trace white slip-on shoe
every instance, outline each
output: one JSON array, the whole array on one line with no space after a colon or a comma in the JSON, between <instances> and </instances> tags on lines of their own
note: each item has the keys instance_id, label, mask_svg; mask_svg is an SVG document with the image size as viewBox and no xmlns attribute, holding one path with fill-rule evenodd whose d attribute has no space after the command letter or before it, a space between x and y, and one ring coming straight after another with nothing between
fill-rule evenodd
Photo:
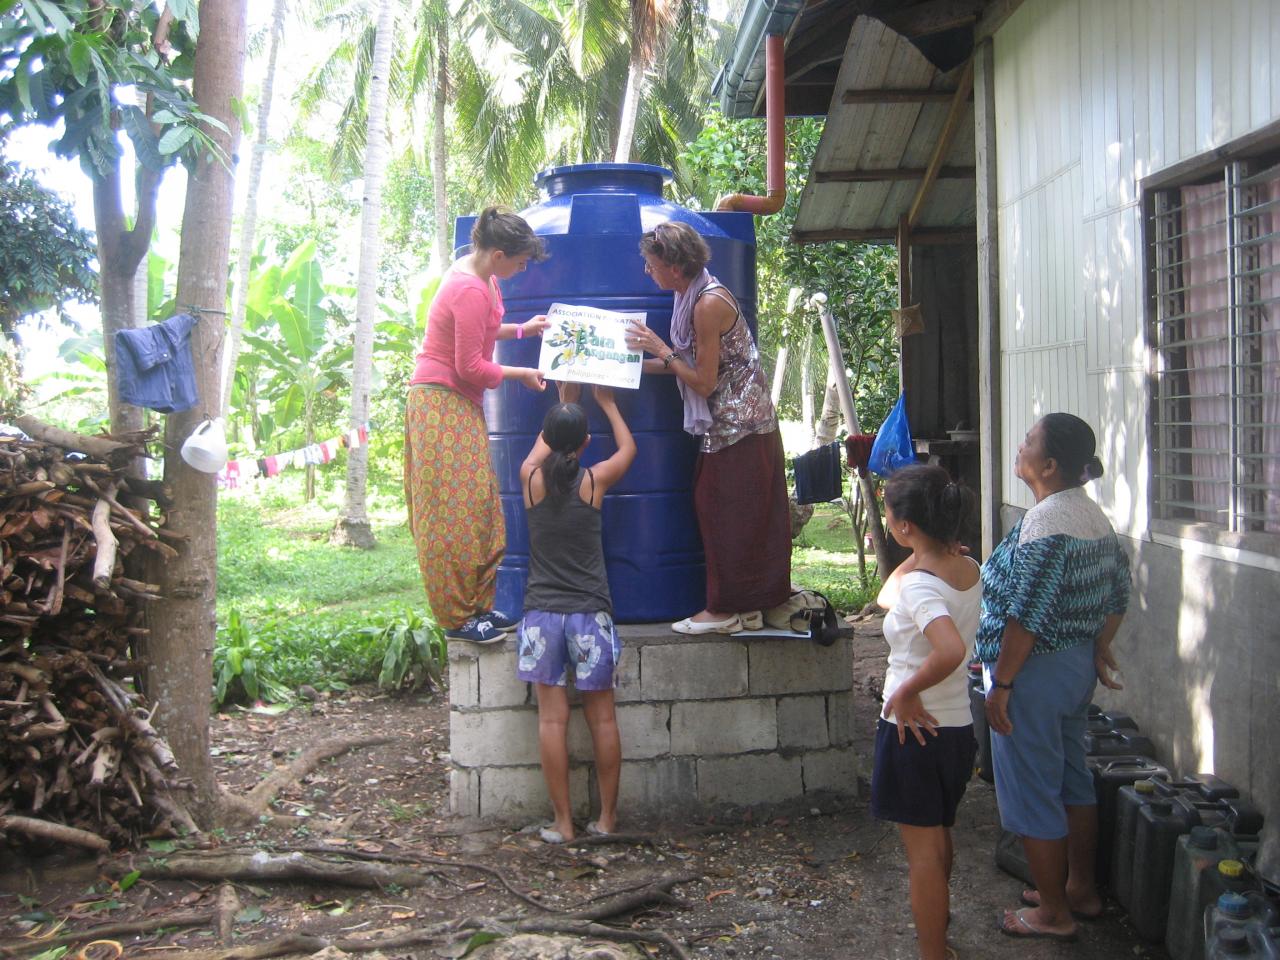
<instances>
[{"instance_id":1,"label":"white slip-on shoe","mask_svg":"<svg viewBox=\"0 0 1280 960\"><path fill-rule=\"evenodd\" d=\"M736 632L742 628L741 619L735 614L724 620L702 622L687 618L672 624L673 631L689 635L695 635L715 633L728 634Z\"/></svg>"}]
</instances>

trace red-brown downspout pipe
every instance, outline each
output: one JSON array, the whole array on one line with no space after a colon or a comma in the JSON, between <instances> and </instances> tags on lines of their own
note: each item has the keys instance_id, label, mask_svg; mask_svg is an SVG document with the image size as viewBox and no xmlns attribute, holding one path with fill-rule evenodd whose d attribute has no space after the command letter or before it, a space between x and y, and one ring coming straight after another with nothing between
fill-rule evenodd
<instances>
[{"instance_id":1,"label":"red-brown downspout pipe","mask_svg":"<svg viewBox=\"0 0 1280 960\"><path fill-rule=\"evenodd\" d=\"M747 212L762 216L774 214L781 210L786 197L785 160L784 38L780 35L771 35L766 38L766 122L767 144L767 195L762 197L744 194L733 194L722 197L716 204L717 211L736 211Z\"/></svg>"}]
</instances>

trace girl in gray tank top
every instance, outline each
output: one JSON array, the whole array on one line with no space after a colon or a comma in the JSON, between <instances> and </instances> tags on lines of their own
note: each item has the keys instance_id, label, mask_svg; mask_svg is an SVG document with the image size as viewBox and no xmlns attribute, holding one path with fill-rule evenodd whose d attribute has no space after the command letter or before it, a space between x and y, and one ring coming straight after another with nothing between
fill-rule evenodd
<instances>
[{"instance_id":1,"label":"girl in gray tank top","mask_svg":"<svg viewBox=\"0 0 1280 960\"><path fill-rule=\"evenodd\" d=\"M586 825L587 833L606 834L614 831L621 756L613 693L620 646L613 622L601 535L601 507L605 492L622 478L635 457L636 445L609 388L594 387L593 394L612 431L616 453L590 468L579 461L589 442L586 413L579 404L581 385L560 383L561 402L547 411L541 434L520 470L530 540L529 576L525 596L525 612L519 628L517 677L534 684L538 697L540 750L544 775L555 814L554 822L539 829L543 841L562 844L575 836L569 801L567 733L569 710L565 675L572 670L592 736L601 805L599 817Z\"/></svg>"}]
</instances>

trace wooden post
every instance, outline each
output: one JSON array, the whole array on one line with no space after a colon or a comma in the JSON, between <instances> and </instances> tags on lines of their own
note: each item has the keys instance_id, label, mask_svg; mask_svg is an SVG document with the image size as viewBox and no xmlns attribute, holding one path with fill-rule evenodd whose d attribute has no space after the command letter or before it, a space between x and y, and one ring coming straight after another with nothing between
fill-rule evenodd
<instances>
[{"instance_id":1,"label":"wooden post","mask_svg":"<svg viewBox=\"0 0 1280 960\"><path fill-rule=\"evenodd\" d=\"M982 41L974 53L976 196L978 279L979 445L981 537L982 557L989 556L1002 534L1000 516L1003 486L1000 359L998 209L993 44L989 38Z\"/></svg>"},{"instance_id":2,"label":"wooden post","mask_svg":"<svg viewBox=\"0 0 1280 960\"><path fill-rule=\"evenodd\" d=\"M818 294L812 301L819 309L824 333L844 417L851 433L861 433L860 423L847 377L837 333L835 318L828 308L825 294ZM865 507L867 520L877 560L877 574L883 581L896 566L888 547L872 480L859 474L857 480L860 495ZM859 542L859 552L863 548Z\"/></svg>"}]
</instances>

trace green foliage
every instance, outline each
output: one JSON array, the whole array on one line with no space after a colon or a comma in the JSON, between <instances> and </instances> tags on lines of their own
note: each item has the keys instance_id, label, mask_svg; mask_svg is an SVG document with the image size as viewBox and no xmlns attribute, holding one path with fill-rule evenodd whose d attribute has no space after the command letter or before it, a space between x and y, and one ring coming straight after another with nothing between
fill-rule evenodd
<instances>
[{"instance_id":1,"label":"green foliage","mask_svg":"<svg viewBox=\"0 0 1280 960\"><path fill-rule=\"evenodd\" d=\"M361 630L375 645L386 648L377 684L382 688L397 691L405 689L417 690L430 685L443 690L443 672L447 664L447 645L441 629L429 618L411 610L381 625L366 627Z\"/></svg>"},{"instance_id":2,"label":"green foliage","mask_svg":"<svg viewBox=\"0 0 1280 960\"><path fill-rule=\"evenodd\" d=\"M233 609L228 616L226 625L218 629L213 666L215 679L214 698L218 706L228 702L280 701L289 699L291 695L288 687L274 675L274 644L269 636L250 629L250 625L242 620L238 610Z\"/></svg>"},{"instance_id":3,"label":"green foliage","mask_svg":"<svg viewBox=\"0 0 1280 960\"><path fill-rule=\"evenodd\" d=\"M97 302L97 276L91 265L98 255L91 235L79 227L70 205L56 193L41 185L32 173L0 158L0 336L12 337L18 320L51 308L62 323L73 325L65 310L66 301Z\"/></svg>"},{"instance_id":4,"label":"green foliage","mask_svg":"<svg viewBox=\"0 0 1280 960\"><path fill-rule=\"evenodd\" d=\"M218 150L201 125L224 126L198 109L189 88L198 18L195 2L168 3L175 18L168 32L164 59L151 43L165 3L128 0L29 0L0 19L0 112L16 124L35 123L60 129L52 148L61 156L78 158L88 176L106 177L116 171L122 151L116 135L121 128L129 137L141 167L159 173L178 159L191 163L203 152ZM131 97L116 96L121 88L133 88L143 106L136 105Z\"/></svg>"},{"instance_id":5,"label":"green foliage","mask_svg":"<svg viewBox=\"0 0 1280 960\"><path fill-rule=\"evenodd\" d=\"M841 346L862 427L870 433L882 422L898 395L898 347L890 312L897 302L896 254L893 245L830 243L800 246L790 240L800 201L823 131L822 119L794 118L786 120L786 161L787 199L781 213L757 219L758 326L762 353L770 362L785 345L797 361L807 339L812 339L813 389L820 394L825 384L827 361L818 312L805 306L810 296L823 291L838 323ZM766 137L763 120L730 120L714 110L707 113L701 134L688 147L680 160L689 181L697 187L687 201L694 207L713 208L717 197L730 193L762 194L765 190ZM795 418L800 407L799 376L789 381L782 400L782 415Z\"/></svg>"}]
</instances>

